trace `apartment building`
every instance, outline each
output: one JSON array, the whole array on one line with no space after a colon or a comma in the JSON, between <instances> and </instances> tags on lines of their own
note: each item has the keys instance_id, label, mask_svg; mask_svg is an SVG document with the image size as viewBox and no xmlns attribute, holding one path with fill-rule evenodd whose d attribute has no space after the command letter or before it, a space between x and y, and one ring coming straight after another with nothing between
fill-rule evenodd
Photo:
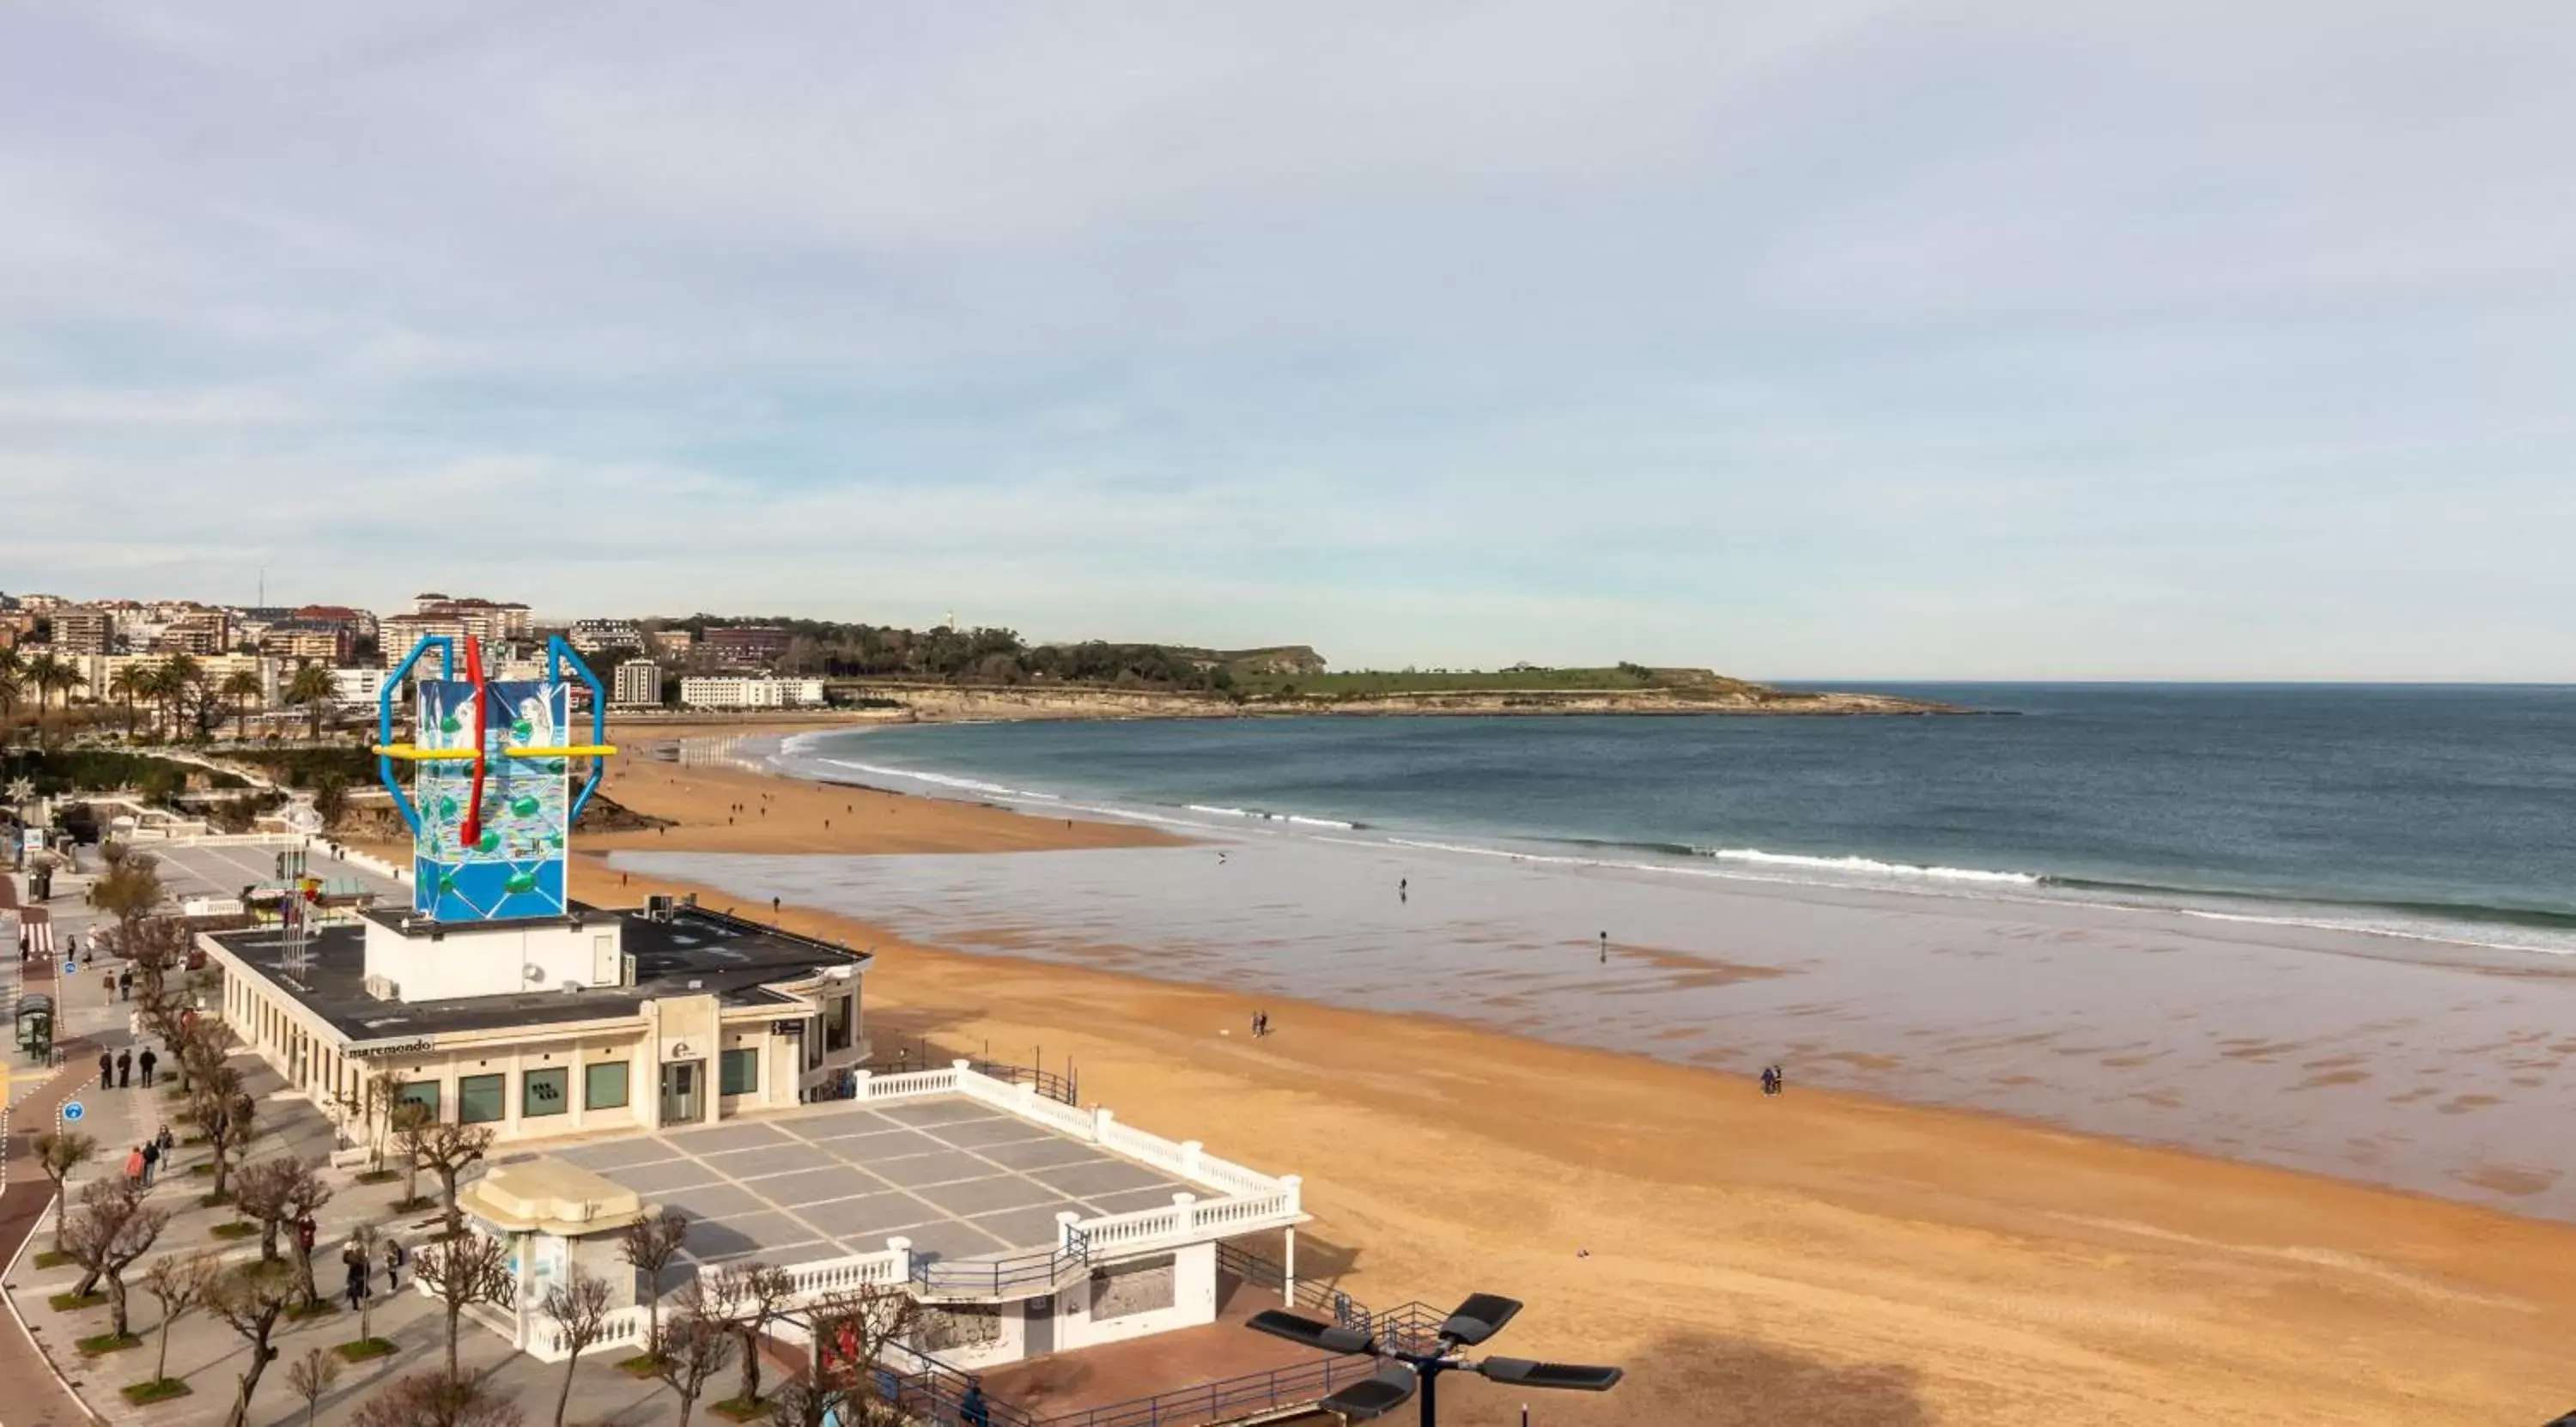
<instances>
[{"instance_id":1,"label":"apartment building","mask_svg":"<svg viewBox=\"0 0 2576 1427\"><path fill-rule=\"evenodd\" d=\"M50 618L52 648L60 655L103 655L112 653L118 624L110 611L95 605L55 609Z\"/></svg>"},{"instance_id":2,"label":"apartment building","mask_svg":"<svg viewBox=\"0 0 2576 1427\"><path fill-rule=\"evenodd\" d=\"M681 679L681 702L689 707L722 710L770 709L820 706L824 701L823 681L816 679L789 679L729 677L692 677Z\"/></svg>"},{"instance_id":3,"label":"apartment building","mask_svg":"<svg viewBox=\"0 0 2576 1427\"><path fill-rule=\"evenodd\" d=\"M785 629L772 626L721 626L707 629L700 643L716 666L732 669L760 669L770 667L785 653L792 637Z\"/></svg>"},{"instance_id":4,"label":"apartment building","mask_svg":"<svg viewBox=\"0 0 2576 1427\"><path fill-rule=\"evenodd\" d=\"M625 706L658 706L662 703L663 683L662 672L657 664L649 660L624 660L615 669L612 692L612 703Z\"/></svg>"},{"instance_id":5,"label":"apartment building","mask_svg":"<svg viewBox=\"0 0 2576 1427\"><path fill-rule=\"evenodd\" d=\"M640 649L644 647L644 637L633 621L622 619L583 619L573 622L567 634L567 641L578 654L590 655L613 649Z\"/></svg>"}]
</instances>

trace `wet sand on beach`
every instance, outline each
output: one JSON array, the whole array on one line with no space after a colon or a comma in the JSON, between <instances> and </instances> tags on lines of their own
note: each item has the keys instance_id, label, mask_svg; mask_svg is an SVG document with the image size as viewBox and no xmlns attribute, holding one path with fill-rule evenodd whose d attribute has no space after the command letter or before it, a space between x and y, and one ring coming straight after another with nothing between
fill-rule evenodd
<instances>
[{"instance_id":1,"label":"wet sand on beach","mask_svg":"<svg viewBox=\"0 0 2576 1427\"><path fill-rule=\"evenodd\" d=\"M1050 935L1047 906L1000 909L1011 930L971 953L908 943L867 918L834 916L789 904L785 924L877 950L868 982L870 1035L1078 1066L1084 1098L1262 1168L1303 1174L1315 1220L1300 1242L1300 1270L1376 1305L1490 1289L1530 1303L1498 1351L1627 1363L1631 1378L1607 1398L1552 1394L1532 1401L1539 1423L1888 1424L2537 1423L2576 1405L2576 1372L2563 1333L2576 1304L2576 1228L2468 1205L1956 1111L1792 1085L1767 1101L1748 1077L1526 1039L1423 1015L1375 1014L1007 954ZM733 768L671 764L620 758L609 794L679 827L583 839L576 895L615 904L667 884L605 867L607 849L752 853L1022 853L1173 845L1158 831L794 783ZM1445 1422L1516 1422L1520 1398L1466 1382L1442 1396ZM1750 955L1706 969L1728 995L1809 981ZM1655 975L1695 976L1706 960L1658 941L1638 953ZM1819 1043L1815 1056L1866 1076L1873 1050ZM725 827L726 806L766 795L769 812ZM1279 1032L1254 1042L1245 1024L1264 1008Z\"/></svg>"}]
</instances>

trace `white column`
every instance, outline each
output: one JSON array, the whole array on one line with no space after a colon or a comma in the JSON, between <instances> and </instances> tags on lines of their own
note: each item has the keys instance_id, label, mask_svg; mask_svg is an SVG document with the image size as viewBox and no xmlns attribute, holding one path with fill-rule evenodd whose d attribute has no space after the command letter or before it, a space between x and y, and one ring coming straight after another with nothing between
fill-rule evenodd
<instances>
[{"instance_id":1,"label":"white column","mask_svg":"<svg viewBox=\"0 0 2576 1427\"><path fill-rule=\"evenodd\" d=\"M1287 1211L1291 1214L1302 1213L1302 1176L1293 1174L1281 1176L1281 1182L1285 1188L1287 1199Z\"/></svg>"},{"instance_id":2,"label":"white column","mask_svg":"<svg viewBox=\"0 0 2576 1427\"><path fill-rule=\"evenodd\" d=\"M1293 1224L1284 1230L1283 1295L1283 1306L1291 1309L1295 1307L1294 1285L1295 1281L1295 1229Z\"/></svg>"},{"instance_id":3,"label":"white column","mask_svg":"<svg viewBox=\"0 0 2576 1427\"><path fill-rule=\"evenodd\" d=\"M1180 1172L1194 1178L1200 1173L1200 1163L1203 1152L1203 1143L1194 1139L1180 1142L1179 1148L1181 1161Z\"/></svg>"},{"instance_id":4,"label":"white column","mask_svg":"<svg viewBox=\"0 0 2576 1427\"><path fill-rule=\"evenodd\" d=\"M1114 1123L1113 1111L1104 1106L1094 1106L1093 1111L1093 1119L1092 1134L1095 1141L1105 1141Z\"/></svg>"},{"instance_id":5,"label":"white column","mask_svg":"<svg viewBox=\"0 0 2576 1427\"><path fill-rule=\"evenodd\" d=\"M1195 1230L1195 1215L1194 1208L1197 1198L1193 1193L1180 1192L1173 1195L1177 1227L1180 1233L1187 1235Z\"/></svg>"},{"instance_id":6,"label":"white column","mask_svg":"<svg viewBox=\"0 0 2576 1427\"><path fill-rule=\"evenodd\" d=\"M1081 1216L1077 1210L1061 1210L1055 1216L1058 1226L1058 1250L1062 1251L1069 1248L1073 1241L1073 1231Z\"/></svg>"},{"instance_id":7,"label":"white column","mask_svg":"<svg viewBox=\"0 0 2576 1427\"><path fill-rule=\"evenodd\" d=\"M888 1251L896 1257L896 1272L899 1281L908 1281L911 1276L911 1253L912 1241L906 1236L893 1236L886 1240Z\"/></svg>"},{"instance_id":8,"label":"white column","mask_svg":"<svg viewBox=\"0 0 2576 1427\"><path fill-rule=\"evenodd\" d=\"M872 1086L873 1072L862 1066L854 1071L854 1095L856 1100L863 1103L869 1100L872 1094Z\"/></svg>"}]
</instances>

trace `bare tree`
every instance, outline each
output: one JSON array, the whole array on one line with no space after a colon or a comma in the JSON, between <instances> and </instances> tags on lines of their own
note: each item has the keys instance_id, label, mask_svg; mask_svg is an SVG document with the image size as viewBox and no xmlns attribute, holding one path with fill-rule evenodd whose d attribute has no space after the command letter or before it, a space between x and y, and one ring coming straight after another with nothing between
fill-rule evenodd
<instances>
[{"instance_id":1,"label":"bare tree","mask_svg":"<svg viewBox=\"0 0 2576 1427\"><path fill-rule=\"evenodd\" d=\"M329 1202L334 1193L311 1166L288 1154L244 1166L234 1183L238 1211L262 1225L262 1259L274 1260L280 1257L278 1243L282 1229L287 1231L293 1265L308 1306L318 1299L310 1252L304 1245L299 1224Z\"/></svg>"},{"instance_id":2,"label":"bare tree","mask_svg":"<svg viewBox=\"0 0 2576 1427\"><path fill-rule=\"evenodd\" d=\"M407 1148L410 1137L423 1133L427 1127L436 1123L435 1113L431 1107L416 1101L396 1101L387 1112L388 1130L397 1147L404 1147L405 1187L401 1205L405 1207L418 1205L417 1183L420 1161Z\"/></svg>"},{"instance_id":3,"label":"bare tree","mask_svg":"<svg viewBox=\"0 0 2576 1427\"><path fill-rule=\"evenodd\" d=\"M222 1276L208 1299L209 1309L248 1342L250 1350L237 1384L237 1395L223 1427L247 1427L250 1405L262 1376L277 1353L271 1342L279 1318L297 1298L298 1288L290 1272L282 1262L254 1261Z\"/></svg>"},{"instance_id":4,"label":"bare tree","mask_svg":"<svg viewBox=\"0 0 2576 1427\"><path fill-rule=\"evenodd\" d=\"M143 1275L142 1284L161 1309L156 1333L158 1348L153 1382L165 1381L170 1330L174 1323L188 1312L205 1304L223 1272L218 1256L209 1251L195 1251L184 1255L165 1255L155 1260Z\"/></svg>"},{"instance_id":5,"label":"bare tree","mask_svg":"<svg viewBox=\"0 0 2576 1427\"><path fill-rule=\"evenodd\" d=\"M505 1307L515 1306L517 1285L509 1266L507 1248L500 1240L480 1234L462 1234L424 1247L415 1258L415 1277L444 1305L446 1333L446 1372L451 1379L458 1376L458 1343L462 1316L466 1308L479 1303Z\"/></svg>"},{"instance_id":6,"label":"bare tree","mask_svg":"<svg viewBox=\"0 0 2576 1427\"><path fill-rule=\"evenodd\" d=\"M77 1131L49 1130L38 1133L32 1142L42 1170L53 1183L57 1197L68 1195L67 1181L70 1173L95 1156L98 1146L92 1136ZM64 1212L56 1215L54 1252L64 1252L63 1227L69 1215L67 1199Z\"/></svg>"},{"instance_id":7,"label":"bare tree","mask_svg":"<svg viewBox=\"0 0 2576 1427\"><path fill-rule=\"evenodd\" d=\"M312 1427L320 1398L329 1392L340 1376L341 1364L337 1357L323 1348L314 1347L289 1366L289 1385L306 1403L305 1427Z\"/></svg>"},{"instance_id":8,"label":"bare tree","mask_svg":"<svg viewBox=\"0 0 2576 1427\"><path fill-rule=\"evenodd\" d=\"M368 1076L364 1082L362 1102L358 1108L371 1152L371 1172L380 1172L383 1168L393 1113L397 1105L401 1082L392 1071L378 1071Z\"/></svg>"},{"instance_id":9,"label":"bare tree","mask_svg":"<svg viewBox=\"0 0 2576 1427\"><path fill-rule=\"evenodd\" d=\"M351 1231L348 1242L358 1261L361 1275L372 1276L383 1237L373 1224L362 1222ZM370 1292L359 1299L360 1333L357 1343L362 1346L373 1343L372 1312L375 1295Z\"/></svg>"},{"instance_id":10,"label":"bare tree","mask_svg":"<svg viewBox=\"0 0 2576 1427\"><path fill-rule=\"evenodd\" d=\"M742 1362L741 1383L734 1402L746 1410L760 1405L760 1341L770 1326L780 1319L796 1293L796 1282L787 1271L754 1260L723 1268L711 1286L711 1296L738 1336Z\"/></svg>"},{"instance_id":11,"label":"bare tree","mask_svg":"<svg viewBox=\"0 0 2576 1427\"><path fill-rule=\"evenodd\" d=\"M561 1427L580 1355L606 1337L611 1293L609 1283L575 1266L566 1281L551 1285L540 1300L539 1311L556 1325L562 1346L567 1350L566 1368L553 1416L553 1427Z\"/></svg>"},{"instance_id":12,"label":"bare tree","mask_svg":"<svg viewBox=\"0 0 2576 1427\"><path fill-rule=\"evenodd\" d=\"M450 1376L430 1371L412 1374L371 1395L352 1418L352 1427L523 1427L521 1410L509 1399L495 1395L481 1379Z\"/></svg>"},{"instance_id":13,"label":"bare tree","mask_svg":"<svg viewBox=\"0 0 2576 1427\"><path fill-rule=\"evenodd\" d=\"M192 1113L211 1153L214 1170L211 1198L219 1204L231 1196L231 1173L235 1159L256 1139L256 1108L239 1071L224 1063L218 1050L209 1063L196 1066L189 1093Z\"/></svg>"},{"instance_id":14,"label":"bare tree","mask_svg":"<svg viewBox=\"0 0 2576 1427\"><path fill-rule=\"evenodd\" d=\"M93 1180L82 1189L78 1207L70 1214L62 1235L63 1251L86 1271L75 1293L86 1296L104 1279L107 1288L114 1336L120 1339L130 1336L125 1270L151 1248L168 1219L166 1211L144 1204L139 1187L121 1178Z\"/></svg>"},{"instance_id":15,"label":"bare tree","mask_svg":"<svg viewBox=\"0 0 2576 1427\"><path fill-rule=\"evenodd\" d=\"M462 1215L458 1202L459 1178L466 1169L483 1158L494 1140L489 1126L452 1123L409 1116L397 1130L397 1142L413 1165L433 1172L440 1180L444 1201L444 1233L453 1236L462 1230Z\"/></svg>"},{"instance_id":16,"label":"bare tree","mask_svg":"<svg viewBox=\"0 0 2576 1427\"><path fill-rule=\"evenodd\" d=\"M244 1165L230 1179L236 1212L261 1226L261 1260L273 1262L281 1259L278 1240L280 1228L288 1212L285 1206L287 1182L297 1167L291 1156L281 1157Z\"/></svg>"},{"instance_id":17,"label":"bare tree","mask_svg":"<svg viewBox=\"0 0 2576 1427\"><path fill-rule=\"evenodd\" d=\"M813 1358L819 1378L828 1385L840 1371L864 1385L874 1371L895 1369L890 1359L897 1347L910 1345L921 1323L922 1305L901 1285L867 1284L819 1297L803 1312L812 1328ZM839 1419L844 1427L908 1427L907 1419L896 1405L872 1391L854 1390L841 1397Z\"/></svg>"},{"instance_id":18,"label":"bare tree","mask_svg":"<svg viewBox=\"0 0 2576 1427\"><path fill-rule=\"evenodd\" d=\"M693 1276L679 1294L670 1318L658 1327L653 1347L657 1378L673 1391L681 1403L677 1427L687 1427L707 1381L727 1365L735 1345L734 1329L708 1291L704 1277Z\"/></svg>"},{"instance_id":19,"label":"bare tree","mask_svg":"<svg viewBox=\"0 0 2576 1427\"><path fill-rule=\"evenodd\" d=\"M621 1233L621 1253L625 1261L636 1269L641 1282L638 1291L648 1305L649 1323L647 1344L658 1344L661 1327L660 1302L662 1276L685 1241L689 1223L679 1211L666 1209L661 1214L638 1220L628 1225Z\"/></svg>"}]
</instances>

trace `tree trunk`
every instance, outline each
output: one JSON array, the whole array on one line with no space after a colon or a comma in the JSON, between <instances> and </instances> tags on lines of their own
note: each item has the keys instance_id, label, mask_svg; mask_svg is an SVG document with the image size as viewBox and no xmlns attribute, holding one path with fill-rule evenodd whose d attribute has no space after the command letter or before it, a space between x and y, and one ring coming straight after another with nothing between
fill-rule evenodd
<instances>
[{"instance_id":1,"label":"tree trunk","mask_svg":"<svg viewBox=\"0 0 2576 1427\"><path fill-rule=\"evenodd\" d=\"M268 1342L269 1332L264 1330L252 1340L250 1362L238 1382L236 1401L225 1423L225 1427L248 1427L248 1409L272 1353Z\"/></svg>"},{"instance_id":2,"label":"tree trunk","mask_svg":"<svg viewBox=\"0 0 2576 1427\"><path fill-rule=\"evenodd\" d=\"M458 1179L462 1166L455 1169L441 1167L440 1172L445 1203L444 1218L444 1232L451 1240L461 1232L461 1210L458 1203Z\"/></svg>"},{"instance_id":3,"label":"tree trunk","mask_svg":"<svg viewBox=\"0 0 2576 1427\"><path fill-rule=\"evenodd\" d=\"M566 1372L559 1390L559 1394L553 1417L553 1427L562 1427L570 1393L581 1350L575 1348L567 1359Z\"/></svg>"},{"instance_id":4,"label":"tree trunk","mask_svg":"<svg viewBox=\"0 0 2576 1427\"><path fill-rule=\"evenodd\" d=\"M759 1356L761 1340L760 1324L746 1325L743 1334L743 1349L744 1358L739 1399L744 1404L758 1403L761 1371Z\"/></svg>"},{"instance_id":5,"label":"tree trunk","mask_svg":"<svg viewBox=\"0 0 2576 1427\"><path fill-rule=\"evenodd\" d=\"M130 1335L127 1291L120 1272L111 1272L106 1277L113 1335L118 1341Z\"/></svg>"},{"instance_id":6,"label":"tree trunk","mask_svg":"<svg viewBox=\"0 0 2576 1427\"><path fill-rule=\"evenodd\" d=\"M278 1242L280 1221L272 1219L262 1219L261 1256L263 1262L274 1262L280 1257Z\"/></svg>"},{"instance_id":7,"label":"tree trunk","mask_svg":"<svg viewBox=\"0 0 2576 1427\"><path fill-rule=\"evenodd\" d=\"M294 1248L294 1263L305 1304L309 1306L318 1301L317 1286L315 1282L310 1251L305 1247L300 1227L292 1241Z\"/></svg>"},{"instance_id":8,"label":"tree trunk","mask_svg":"<svg viewBox=\"0 0 2576 1427\"><path fill-rule=\"evenodd\" d=\"M158 1347L155 1372L151 1381L158 1382L166 1380L167 1351L169 1344L170 1316L165 1309L164 1316L157 1333Z\"/></svg>"},{"instance_id":9,"label":"tree trunk","mask_svg":"<svg viewBox=\"0 0 2576 1427\"><path fill-rule=\"evenodd\" d=\"M445 1313L446 1331L445 1358L448 1379L453 1382L458 1380L458 1347L462 1300L451 1293L447 1295Z\"/></svg>"}]
</instances>

